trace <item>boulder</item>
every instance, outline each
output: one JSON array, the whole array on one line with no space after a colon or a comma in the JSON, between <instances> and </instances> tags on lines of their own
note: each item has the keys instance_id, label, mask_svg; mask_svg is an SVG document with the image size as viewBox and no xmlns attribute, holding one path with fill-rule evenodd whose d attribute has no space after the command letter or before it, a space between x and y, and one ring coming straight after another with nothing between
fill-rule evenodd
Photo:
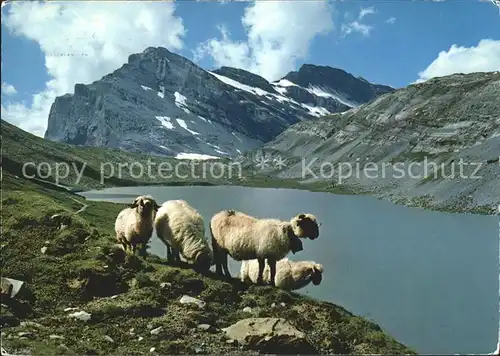
<instances>
[{"instance_id":1,"label":"boulder","mask_svg":"<svg viewBox=\"0 0 500 356\"><path fill-rule=\"evenodd\" d=\"M1 291L2 295L7 297L14 298L17 294L25 282L18 280L10 278L1 277Z\"/></svg>"},{"instance_id":2,"label":"boulder","mask_svg":"<svg viewBox=\"0 0 500 356\"><path fill-rule=\"evenodd\" d=\"M290 323L286 320L281 318L246 318L222 330L226 333L228 338L238 341L239 344L249 349L256 350L264 353L279 354L318 354L314 348L307 340L305 334L297 329Z\"/></svg>"}]
</instances>

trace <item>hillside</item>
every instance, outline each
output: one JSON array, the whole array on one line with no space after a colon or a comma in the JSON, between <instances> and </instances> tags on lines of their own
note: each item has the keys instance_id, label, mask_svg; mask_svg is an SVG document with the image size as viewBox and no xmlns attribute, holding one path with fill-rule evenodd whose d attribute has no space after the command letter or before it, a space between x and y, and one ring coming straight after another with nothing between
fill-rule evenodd
<instances>
[{"instance_id":1,"label":"hillside","mask_svg":"<svg viewBox=\"0 0 500 356\"><path fill-rule=\"evenodd\" d=\"M113 186L123 186L153 184L175 185L186 184L223 184L227 182L226 176L219 179L213 179L208 174L204 179L202 174L204 169L209 166L212 161L203 161L179 160L174 158L153 156L137 153L133 153L116 149L74 146L69 144L49 141L30 134L6 122L1 119L2 151L2 165L3 169L16 175L23 176L23 165L27 164L25 168L27 176L54 182L58 180L59 184L78 189L84 189L101 188ZM151 168L151 174L148 174L148 164ZM55 173L59 171L59 179Z\"/></svg>"},{"instance_id":2,"label":"hillside","mask_svg":"<svg viewBox=\"0 0 500 356\"><path fill-rule=\"evenodd\" d=\"M341 354L375 353L382 354L414 354L414 352L387 335L375 324L352 314L341 307L270 287L242 285L238 280L221 281L211 272L201 275L182 265L173 266L150 254L144 258L127 257L114 244L113 221L124 205L100 202L88 202L79 196L15 176L4 170L2 182L2 240L0 265L2 276L26 282L13 300L3 297L0 318L3 355L28 354L33 355L66 354L118 355L129 354L229 354L257 355L259 351L272 353ZM289 325L279 331L290 336L278 337L264 332L245 343L245 334L225 334L225 328L248 318L278 318ZM264 319L263 323L272 322L277 319ZM193 305L188 297L196 298Z\"/></svg>"},{"instance_id":3,"label":"hillside","mask_svg":"<svg viewBox=\"0 0 500 356\"><path fill-rule=\"evenodd\" d=\"M216 157L230 157L256 147L274 138L291 124L328 114L347 110L393 89L386 86L377 86L338 69L305 65L299 69L301 86L286 79L271 83L257 75L240 69L225 67L212 71L206 71L189 60L162 47L149 47L141 53L131 54L125 64L113 72L90 84L75 84L74 93L68 93L55 99L50 111L45 139L77 145L122 149L126 151L173 157L200 154Z\"/></svg>"},{"instance_id":4,"label":"hillside","mask_svg":"<svg viewBox=\"0 0 500 356\"><path fill-rule=\"evenodd\" d=\"M264 154L269 162L278 157L286 158L286 164L277 168L271 164L266 167L265 173L275 178L299 180L303 183L328 184L335 186L345 186L358 191L404 204L456 211L471 211L493 213L497 206L500 189L500 72L487 73L459 74L434 79L389 93L349 111L295 124L272 141L245 156L249 158Z\"/></svg>"}]
</instances>

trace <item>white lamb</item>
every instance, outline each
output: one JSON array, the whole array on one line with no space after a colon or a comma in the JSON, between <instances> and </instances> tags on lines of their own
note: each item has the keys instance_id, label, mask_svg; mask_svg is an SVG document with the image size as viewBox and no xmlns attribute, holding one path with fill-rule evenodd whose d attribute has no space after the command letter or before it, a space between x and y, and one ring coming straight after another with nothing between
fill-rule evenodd
<instances>
[{"instance_id":1,"label":"white lamb","mask_svg":"<svg viewBox=\"0 0 500 356\"><path fill-rule=\"evenodd\" d=\"M141 252L143 252L152 235L153 229L153 224L156 212L159 207L154 198L148 195L143 195L136 198L133 203L119 213L115 222L115 228L116 238L123 246L124 251L128 252L131 250L134 256L138 245L141 245Z\"/></svg>"},{"instance_id":2,"label":"white lamb","mask_svg":"<svg viewBox=\"0 0 500 356\"><path fill-rule=\"evenodd\" d=\"M188 263L193 264L195 269L201 272L207 271L212 266L213 255L209 245L208 240L205 236L204 220L197 210L192 207L185 200L171 200L163 203L158 212L154 224L157 235L167 246L167 257L169 261L180 261L179 251Z\"/></svg>"},{"instance_id":3,"label":"white lamb","mask_svg":"<svg viewBox=\"0 0 500 356\"><path fill-rule=\"evenodd\" d=\"M315 217L310 214L299 214L289 222L276 219L260 219L232 210L224 210L212 216L210 227L212 236L212 244L217 274L222 275L223 270L227 279L231 277L227 264L227 258L228 254L237 261L257 259L259 264L257 283L262 284L262 276L266 259L270 267L271 277L269 283L274 286L274 278L276 271L276 262L284 257L291 251L295 254L303 249L302 243L300 239L308 237L315 240L319 235L319 229Z\"/></svg>"},{"instance_id":4,"label":"white lamb","mask_svg":"<svg viewBox=\"0 0 500 356\"><path fill-rule=\"evenodd\" d=\"M287 290L296 290L305 287L311 282L315 285L319 285L322 279L323 267L321 264L311 261L293 261L285 257L276 263L276 268L275 283L276 287ZM254 260L243 261L241 265L240 276L241 281L245 283L257 283L259 265L258 260L254 259ZM264 282L270 282L270 269L268 264L266 264L263 274L263 278Z\"/></svg>"}]
</instances>

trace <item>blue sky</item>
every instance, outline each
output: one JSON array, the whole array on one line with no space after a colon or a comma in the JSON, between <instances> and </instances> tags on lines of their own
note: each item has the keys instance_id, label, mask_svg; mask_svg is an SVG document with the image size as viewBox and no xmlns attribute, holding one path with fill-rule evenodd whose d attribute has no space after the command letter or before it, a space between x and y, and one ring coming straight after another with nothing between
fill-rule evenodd
<instances>
[{"instance_id":1,"label":"blue sky","mask_svg":"<svg viewBox=\"0 0 500 356\"><path fill-rule=\"evenodd\" d=\"M216 2L180 1L176 3L74 3L64 2L8 4L2 7L2 117L22 128L41 136L45 129L49 108L55 97L73 91L75 82L89 83L120 67L131 53L139 52L149 46L164 46L194 61L205 69L228 65L250 70L271 80L276 80L305 63L337 67L375 83L403 87L417 80L459 72L500 70L500 10L490 1L469 0L423 1L387 0L382 1L294 1Z\"/></svg>"}]
</instances>

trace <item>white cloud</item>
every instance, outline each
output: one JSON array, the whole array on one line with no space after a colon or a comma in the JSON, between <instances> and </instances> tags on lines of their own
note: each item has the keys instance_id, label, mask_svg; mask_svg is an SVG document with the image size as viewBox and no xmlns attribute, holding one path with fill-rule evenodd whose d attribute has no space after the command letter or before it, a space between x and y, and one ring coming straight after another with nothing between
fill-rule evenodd
<instances>
[{"instance_id":1,"label":"white cloud","mask_svg":"<svg viewBox=\"0 0 500 356\"><path fill-rule=\"evenodd\" d=\"M358 18L359 20L363 19L366 15L375 14L376 12L374 7L368 7L366 8L361 8Z\"/></svg>"},{"instance_id":2,"label":"white cloud","mask_svg":"<svg viewBox=\"0 0 500 356\"><path fill-rule=\"evenodd\" d=\"M476 46L468 47L457 46L456 44L452 45L448 51L441 51L436 59L423 71L419 73L419 79L415 82L422 82L434 77L439 77L457 73L464 73L496 71L500 71L500 40L483 39Z\"/></svg>"},{"instance_id":3,"label":"white cloud","mask_svg":"<svg viewBox=\"0 0 500 356\"><path fill-rule=\"evenodd\" d=\"M375 27L361 22L363 18L369 15L377 13L374 7L368 7L366 8L361 8L357 19L355 20L341 25L341 30L344 37L345 37L353 33L359 33L366 37L370 36L370 32Z\"/></svg>"},{"instance_id":4,"label":"white cloud","mask_svg":"<svg viewBox=\"0 0 500 356\"><path fill-rule=\"evenodd\" d=\"M342 24L341 29L344 35L345 36L346 36L354 32L357 32L362 34L363 36L368 37L370 33L370 32L373 28L373 26L364 24L361 23L356 20L347 24Z\"/></svg>"},{"instance_id":5,"label":"white cloud","mask_svg":"<svg viewBox=\"0 0 500 356\"><path fill-rule=\"evenodd\" d=\"M385 21L385 23L392 24L394 24L396 22L396 18L395 17L391 17Z\"/></svg>"},{"instance_id":6,"label":"white cloud","mask_svg":"<svg viewBox=\"0 0 500 356\"><path fill-rule=\"evenodd\" d=\"M220 26L221 38L213 38L199 45L194 52L194 58L196 62L206 56L211 56L218 67L224 65L246 69L262 76L269 80L276 80L288 72L295 69L297 59L306 58L308 54L311 41L318 35L327 33L333 29L333 10L332 5L325 1L318 2L300 1L257 1L248 6L245 11L242 21L247 37L245 41L235 41L230 38L230 34L224 26Z\"/></svg>"},{"instance_id":7,"label":"white cloud","mask_svg":"<svg viewBox=\"0 0 500 356\"><path fill-rule=\"evenodd\" d=\"M126 62L130 54L140 52L150 46L162 46L172 50L180 50L183 45L182 36L186 33L181 19L174 15L175 6L174 2L164 3L128 2L125 6L117 1L104 3L83 1L73 3L67 2L56 3L52 2L41 3L37 2L14 2L2 8L2 23L15 34L37 42L45 56L46 69L51 78L46 84L45 90L34 95L32 105L28 107L21 103L2 105L2 117L12 123L39 136L43 136L47 123L48 114L55 97L73 91L76 83L88 84L117 69Z\"/></svg>"},{"instance_id":8,"label":"white cloud","mask_svg":"<svg viewBox=\"0 0 500 356\"><path fill-rule=\"evenodd\" d=\"M16 88L12 85L5 82L2 82L1 86L1 90L2 94L8 95L12 95L17 93L17 92Z\"/></svg>"}]
</instances>

